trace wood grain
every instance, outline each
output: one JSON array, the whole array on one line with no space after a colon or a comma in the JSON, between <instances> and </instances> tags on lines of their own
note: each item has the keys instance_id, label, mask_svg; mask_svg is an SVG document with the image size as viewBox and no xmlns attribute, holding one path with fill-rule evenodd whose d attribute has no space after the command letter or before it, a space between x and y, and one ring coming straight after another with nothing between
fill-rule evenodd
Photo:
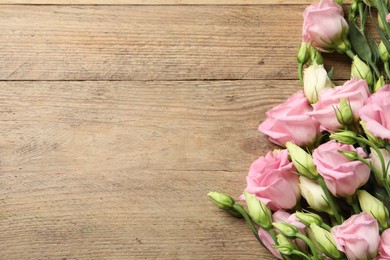
<instances>
[{"instance_id":1,"label":"wood grain","mask_svg":"<svg viewBox=\"0 0 390 260\"><path fill-rule=\"evenodd\" d=\"M9 5L0 7L0 23L2 27L0 34L0 80L151 80L248 79L297 79L295 54L300 41L303 5L218 6L50 6L17 6ZM347 60L339 58L326 64L334 69L336 79L343 78L348 74Z\"/></svg>"},{"instance_id":2,"label":"wood grain","mask_svg":"<svg viewBox=\"0 0 390 260\"><path fill-rule=\"evenodd\" d=\"M0 0L0 4L48 4L63 5L67 4L78 5L94 4L111 5L129 5L127 4L136 5L241 5L245 4L258 5L270 5L293 4L311 4L314 0L32 0L28 1L24 0ZM350 0L345 1L345 3L349 3L352 1Z\"/></svg>"},{"instance_id":3,"label":"wood grain","mask_svg":"<svg viewBox=\"0 0 390 260\"><path fill-rule=\"evenodd\" d=\"M256 81L96 82L0 82L1 158L0 199L0 259L127 259L138 258L179 259L272 259L256 242L242 220L237 220L214 207L205 195L209 190L223 190L235 196L239 195L245 186L245 175L252 161L273 147L256 129L266 110L285 99L300 87L296 81L260 81Z\"/></svg>"}]
</instances>

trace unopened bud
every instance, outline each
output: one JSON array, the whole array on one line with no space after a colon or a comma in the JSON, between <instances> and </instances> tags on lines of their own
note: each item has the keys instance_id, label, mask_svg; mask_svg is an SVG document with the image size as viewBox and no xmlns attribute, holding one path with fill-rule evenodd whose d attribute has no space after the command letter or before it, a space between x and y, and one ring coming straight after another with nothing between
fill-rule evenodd
<instances>
[{"instance_id":1,"label":"unopened bud","mask_svg":"<svg viewBox=\"0 0 390 260\"><path fill-rule=\"evenodd\" d=\"M310 50L309 48L310 56L308 63L309 65L314 64L322 64L324 63L323 58L320 52L315 48L311 45L310 46Z\"/></svg>"},{"instance_id":2,"label":"unopened bud","mask_svg":"<svg viewBox=\"0 0 390 260\"><path fill-rule=\"evenodd\" d=\"M357 193L358 198L360 206L363 212L365 212L369 214L377 220L382 229L383 230L388 228L389 226L389 213L387 209L383 203L373 196L366 191L364 190L358 190Z\"/></svg>"},{"instance_id":3,"label":"unopened bud","mask_svg":"<svg viewBox=\"0 0 390 260\"><path fill-rule=\"evenodd\" d=\"M314 224L313 223L319 226L320 226L324 223L322 218L318 215L314 213L306 213L297 211L296 213L295 211L295 216L306 226L310 226L310 224Z\"/></svg>"},{"instance_id":4,"label":"unopened bud","mask_svg":"<svg viewBox=\"0 0 390 260\"><path fill-rule=\"evenodd\" d=\"M312 156L305 151L300 147L291 142L287 142L286 145L287 148L292 161L299 174L306 177L310 179L315 179L318 177L318 173L315 164L314 164Z\"/></svg>"},{"instance_id":5,"label":"unopened bud","mask_svg":"<svg viewBox=\"0 0 390 260\"><path fill-rule=\"evenodd\" d=\"M381 41L378 47L380 58L383 63L388 62L389 60L389 53L384 43L382 42L384 41Z\"/></svg>"},{"instance_id":6,"label":"unopened bud","mask_svg":"<svg viewBox=\"0 0 390 260\"><path fill-rule=\"evenodd\" d=\"M248 207L249 214L255 223L260 226L264 229L268 230L272 228L272 213L270 209L254 195L247 192L244 192L245 199Z\"/></svg>"},{"instance_id":7,"label":"unopened bud","mask_svg":"<svg viewBox=\"0 0 390 260\"><path fill-rule=\"evenodd\" d=\"M356 133L352 131L347 130L340 132L331 134L329 137L330 139L335 140L341 143L346 144L352 144L352 145L356 143Z\"/></svg>"},{"instance_id":8,"label":"unopened bud","mask_svg":"<svg viewBox=\"0 0 390 260\"><path fill-rule=\"evenodd\" d=\"M345 126L346 126L354 121L352 120L354 119L352 109L349 102L344 98L341 98L340 100L340 104L338 108L336 108L336 116L339 123Z\"/></svg>"},{"instance_id":9,"label":"unopened bud","mask_svg":"<svg viewBox=\"0 0 390 260\"><path fill-rule=\"evenodd\" d=\"M307 63L310 56L310 43L304 42L302 42L299 47L297 55L297 59L298 63L302 64L306 64Z\"/></svg>"},{"instance_id":10,"label":"unopened bud","mask_svg":"<svg viewBox=\"0 0 390 260\"><path fill-rule=\"evenodd\" d=\"M273 226L283 235L290 238L295 238L296 236L299 232L297 227L291 224L285 223L272 223Z\"/></svg>"},{"instance_id":11,"label":"unopened bud","mask_svg":"<svg viewBox=\"0 0 390 260\"><path fill-rule=\"evenodd\" d=\"M331 233L328 231L313 223L308 230L308 234L309 238L313 241L316 246L321 252L330 257L333 259L341 259L343 256L341 252L337 249L336 243Z\"/></svg>"},{"instance_id":12,"label":"unopened bud","mask_svg":"<svg viewBox=\"0 0 390 260\"><path fill-rule=\"evenodd\" d=\"M224 210L228 210L232 209L235 203L234 199L225 193L221 192L210 192L206 195L213 201L216 206Z\"/></svg>"},{"instance_id":13,"label":"unopened bud","mask_svg":"<svg viewBox=\"0 0 390 260\"><path fill-rule=\"evenodd\" d=\"M352 79L354 77L361 79L366 80L368 85L373 87L374 81L373 75L368 65L364 62L356 55L355 54L352 64L351 71L351 75Z\"/></svg>"},{"instance_id":14,"label":"unopened bud","mask_svg":"<svg viewBox=\"0 0 390 260\"><path fill-rule=\"evenodd\" d=\"M313 64L304 70L304 93L306 97L310 103L316 103L318 100L318 96L320 91L326 88L330 88L334 86L330 79L329 78L327 72L322 64L318 65L319 64Z\"/></svg>"},{"instance_id":15,"label":"unopened bud","mask_svg":"<svg viewBox=\"0 0 390 260\"><path fill-rule=\"evenodd\" d=\"M316 182L308 179L304 177L300 176L299 179L299 185L302 196L304 197L311 208L318 211L323 212L325 212L331 215L333 215L334 214L332 210L324 192L320 185Z\"/></svg>"},{"instance_id":16,"label":"unopened bud","mask_svg":"<svg viewBox=\"0 0 390 260\"><path fill-rule=\"evenodd\" d=\"M385 85L384 77L382 76L381 76L376 83L374 87L374 92L376 92L380 89Z\"/></svg>"},{"instance_id":17,"label":"unopened bud","mask_svg":"<svg viewBox=\"0 0 390 260\"><path fill-rule=\"evenodd\" d=\"M359 156L357 152L355 151L345 151L339 150L338 152L344 155L348 160L353 161L357 160Z\"/></svg>"}]
</instances>

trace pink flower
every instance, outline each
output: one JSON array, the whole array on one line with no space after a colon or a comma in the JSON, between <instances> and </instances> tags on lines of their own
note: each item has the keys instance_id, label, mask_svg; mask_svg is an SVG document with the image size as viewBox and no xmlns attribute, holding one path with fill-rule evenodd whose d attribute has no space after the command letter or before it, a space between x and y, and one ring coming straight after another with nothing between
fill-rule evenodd
<instances>
[{"instance_id":1,"label":"pink flower","mask_svg":"<svg viewBox=\"0 0 390 260\"><path fill-rule=\"evenodd\" d=\"M269 152L266 156L258 158L251 166L248 175L246 178L247 184L245 191L255 195L272 210L287 209L291 209L296 205L300 198L300 192L298 184L298 175L294 173L295 169L292 163L288 159L288 153L286 149L281 151Z\"/></svg>"},{"instance_id":2,"label":"pink flower","mask_svg":"<svg viewBox=\"0 0 390 260\"><path fill-rule=\"evenodd\" d=\"M337 119L336 112L340 104L340 99L345 98L349 105L350 105L352 114L356 121L358 117L359 110L366 104L369 96L369 91L368 86L366 81L353 78L345 83L343 86L339 86L335 88L329 88L325 89L319 93L319 101L313 105L314 111L307 113L319 121L321 126L321 130L326 130L332 132L336 131L343 126L341 124Z\"/></svg>"},{"instance_id":3,"label":"pink flower","mask_svg":"<svg viewBox=\"0 0 390 260\"><path fill-rule=\"evenodd\" d=\"M275 243L272 237L269 233L269 232L259 227L258 234L261 240L264 245L276 258L281 259L282 259L282 257L278 250L272 246L275 244Z\"/></svg>"},{"instance_id":4,"label":"pink flower","mask_svg":"<svg viewBox=\"0 0 390 260\"><path fill-rule=\"evenodd\" d=\"M371 95L367 102L368 103L359 110L359 115L362 120L366 122L366 127L369 132L375 136L385 139L390 139L390 85L386 85L379 90L375 93Z\"/></svg>"},{"instance_id":5,"label":"pink flower","mask_svg":"<svg viewBox=\"0 0 390 260\"><path fill-rule=\"evenodd\" d=\"M362 157L367 157L363 150L361 147L355 148L351 145L342 144L335 141L330 141L323 144L314 150L313 155L313 160L317 168L319 174L323 177L327 187L332 194L336 196L349 196L354 194L357 189L368 181L370 173L370 168L366 165L359 161L350 161L343 155L338 152L339 150L344 151L352 151L357 152L358 155Z\"/></svg>"},{"instance_id":6,"label":"pink flower","mask_svg":"<svg viewBox=\"0 0 390 260\"><path fill-rule=\"evenodd\" d=\"M390 13L388 14L387 14L385 18L387 23L390 23Z\"/></svg>"},{"instance_id":7,"label":"pink flower","mask_svg":"<svg viewBox=\"0 0 390 260\"><path fill-rule=\"evenodd\" d=\"M332 52L338 47L342 47L343 43L347 42L348 24L343 16L343 11L341 6L333 2L333 0L321 0L320 3L312 4L306 8L303 15L304 19L302 31L302 38L304 42L308 42L310 43L319 50L325 52Z\"/></svg>"},{"instance_id":8,"label":"pink flower","mask_svg":"<svg viewBox=\"0 0 390 260\"><path fill-rule=\"evenodd\" d=\"M379 229L377 221L370 215L364 212L357 215L352 216L341 225L333 227L331 232L336 242L337 247L340 251L344 252L349 260L362 259L373 259L377 254L378 247L380 239L379 233Z\"/></svg>"},{"instance_id":9,"label":"pink flower","mask_svg":"<svg viewBox=\"0 0 390 260\"><path fill-rule=\"evenodd\" d=\"M259 127L259 131L269 136L269 139L277 145L284 146L287 141L290 141L300 146L305 146L310 144L315 141L315 140L319 134L319 123L306 113L312 110L312 109L302 91L299 91L293 95L286 101L270 110L266 114L267 118Z\"/></svg>"},{"instance_id":10,"label":"pink flower","mask_svg":"<svg viewBox=\"0 0 390 260\"><path fill-rule=\"evenodd\" d=\"M385 259L390 259L390 229L386 229L382 234L381 239L379 245L379 257L377 258L378 260Z\"/></svg>"}]
</instances>

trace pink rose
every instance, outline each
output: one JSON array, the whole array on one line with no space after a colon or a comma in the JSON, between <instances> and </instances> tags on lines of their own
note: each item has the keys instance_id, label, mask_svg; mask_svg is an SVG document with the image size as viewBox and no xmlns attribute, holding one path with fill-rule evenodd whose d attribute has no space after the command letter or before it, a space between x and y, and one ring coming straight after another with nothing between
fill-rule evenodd
<instances>
[{"instance_id":1,"label":"pink rose","mask_svg":"<svg viewBox=\"0 0 390 260\"><path fill-rule=\"evenodd\" d=\"M341 123L338 120L336 114L337 108L339 107L341 98L345 98L350 105L352 114L356 121L358 117L359 110L365 105L368 99L369 95L369 91L368 86L366 81L354 78L345 83L343 86L339 86L335 88L329 88L325 89L319 93L319 101L313 105L314 111L307 113L319 121L321 126L321 130L326 130L331 132L335 132L342 127Z\"/></svg>"},{"instance_id":2,"label":"pink rose","mask_svg":"<svg viewBox=\"0 0 390 260\"><path fill-rule=\"evenodd\" d=\"M379 257L377 258L378 260L385 259L390 259L390 229L386 229L382 234L381 239L379 245Z\"/></svg>"},{"instance_id":3,"label":"pink rose","mask_svg":"<svg viewBox=\"0 0 390 260\"><path fill-rule=\"evenodd\" d=\"M375 136L385 139L390 139L390 85L386 85L378 91L370 96L368 100L366 105L361 108L359 112L359 115L362 120L366 122L366 127L369 132Z\"/></svg>"},{"instance_id":4,"label":"pink rose","mask_svg":"<svg viewBox=\"0 0 390 260\"><path fill-rule=\"evenodd\" d=\"M321 0L320 3L312 4L306 8L303 15L304 19L302 31L302 41L310 43L319 50L325 52L333 52L338 47L343 48L345 43L349 44L347 39L348 29L348 24L343 16L343 11L341 6L333 2L333 0Z\"/></svg>"},{"instance_id":5,"label":"pink rose","mask_svg":"<svg viewBox=\"0 0 390 260\"><path fill-rule=\"evenodd\" d=\"M378 247L380 239L379 233L379 229L377 221L370 215L364 212L357 215L352 216L341 225L335 226L332 228L331 232L336 242L337 249L345 253L349 260L362 259L373 259L377 254Z\"/></svg>"},{"instance_id":6,"label":"pink rose","mask_svg":"<svg viewBox=\"0 0 390 260\"><path fill-rule=\"evenodd\" d=\"M269 136L270 140L277 145L284 146L287 141L290 141L300 146L306 146L314 142L319 134L319 123L306 113L312 110L312 109L302 91L299 91L293 95L286 101L270 110L266 114L267 118L259 127L259 131Z\"/></svg>"},{"instance_id":7,"label":"pink rose","mask_svg":"<svg viewBox=\"0 0 390 260\"><path fill-rule=\"evenodd\" d=\"M336 196L349 196L354 194L357 189L368 181L370 174L370 168L366 165L359 161L350 161L343 155L338 152L339 150L344 151L352 151L357 152L358 155L362 157L367 157L363 150L361 147L355 148L351 145L342 144L335 141L329 141L316 148L313 153L313 160L317 168L319 174L323 177L327 187L332 194Z\"/></svg>"},{"instance_id":8,"label":"pink rose","mask_svg":"<svg viewBox=\"0 0 390 260\"><path fill-rule=\"evenodd\" d=\"M272 210L287 209L291 209L296 205L300 198L300 192L298 184L299 182L298 175L292 172L296 171L293 164L288 159L288 154L287 150L269 152L266 156L258 158L251 166L248 175L246 178L247 184L245 191L255 195Z\"/></svg>"}]
</instances>

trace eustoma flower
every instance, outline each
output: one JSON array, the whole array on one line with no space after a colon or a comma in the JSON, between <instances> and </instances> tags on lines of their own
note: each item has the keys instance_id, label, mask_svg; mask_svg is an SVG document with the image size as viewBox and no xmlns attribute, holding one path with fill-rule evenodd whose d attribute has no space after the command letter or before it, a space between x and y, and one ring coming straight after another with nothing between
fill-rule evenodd
<instances>
[{"instance_id":1,"label":"eustoma flower","mask_svg":"<svg viewBox=\"0 0 390 260\"><path fill-rule=\"evenodd\" d=\"M265 156L258 159L251 165L247 178L247 186L245 191L255 195L272 210L287 209L291 209L296 205L300 198L300 192L298 184L298 175L294 174L295 169L292 163L288 159L288 154L286 150L270 152Z\"/></svg>"},{"instance_id":2,"label":"eustoma flower","mask_svg":"<svg viewBox=\"0 0 390 260\"><path fill-rule=\"evenodd\" d=\"M379 256L377 259L379 260L384 259L382 260L389 259L390 259L390 229L387 229L382 233L380 242L379 247Z\"/></svg>"},{"instance_id":3,"label":"eustoma flower","mask_svg":"<svg viewBox=\"0 0 390 260\"><path fill-rule=\"evenodd\" d=\"M372 94L368 100L366 105L360 109L359 114L360 118L365 121L366 125L366 129L372 134L377 137L385 139L390 139L390 85L387 85L378 90L378 92Z\"/></svg>"},{"instance_id":4,"label":"eustoma flower","mask_svg":"<svg viewBox=\"0 0 390 260\"><path fill-rule=\"evenodd\" d=\"M380 240L378 222L374 219L375 218L364 212L357 215L352 216L341 225L332 227L332 234L336 241L337 249L345 253L348 259L357 259L355 260L364 259L373 259L377 254L379 242Z\"/></svg>"},{"instance_id":5,"label":"eustoma flower","mask_svg":"<svg viewBox=\"0 0 390 260\"><path fill-rule=\"evenodd\" d=\"M347 102L353 117L356 121L360 110L366 103L368 99L369 95L369 90L366 81L353 78L345 83L343 86L339 86L335 88L328 88L319 93L319 99L317 103L313 105L314 111L307 113L312 116L320 122L322 130L326 130L332 132L339 130L343 125L337 117L337 113L340 105L340 100L343 99Z\"/></svg>"},{"instance_id":6,"label":"eustoma flower","mask_svg":"<svg viewBox=\"0 0 390 260\"><path fill-rule=\"evenodd\" d=\"M332 194L336 196L352 196L358 188L367 182L370 174L370 168L366 165L359 161L350 161L338 151L354 151L361 157L367 157L362 148L355 148L351 145L342 144L335 141L330 141L319 146L313 153L313 160L317 167L319 174L323 177L327 187Z\"/></svg>"},{"instance_id":7,"label":"eustoma flower","mask_svg":"<svg viewBox=\"0 0 390 260\"><path fill-rule=\"evenodd\" d=\"M283 103L266 112L267 118L259 127L259 131L269 136L269 139L276 144L281 146L285 146L286 142L290 141L301 146L306 146L312 144L317 138L320 132L318 122L306 113L311 112L312 108L301 90L293 95Z\"/></svg>"},{"instance_id":8,"label":"eustoma flower","mask_svg":"<svg viewBox=\"0 0 390 260\"><path fill-rule=\"evenodd\" d=\"M347 38L348 30L348 24L343 16L343 10L341 6L333 2L333 0L321 0L320 3L312 4L306 8L303 15L304 17L304 21L302 31L302 38L303 42L309 42L319 50L325 52L332 52L337 49L340 52L345 52L348 47L349 49L349 42Z\"/></svg>"}]
</instances>

